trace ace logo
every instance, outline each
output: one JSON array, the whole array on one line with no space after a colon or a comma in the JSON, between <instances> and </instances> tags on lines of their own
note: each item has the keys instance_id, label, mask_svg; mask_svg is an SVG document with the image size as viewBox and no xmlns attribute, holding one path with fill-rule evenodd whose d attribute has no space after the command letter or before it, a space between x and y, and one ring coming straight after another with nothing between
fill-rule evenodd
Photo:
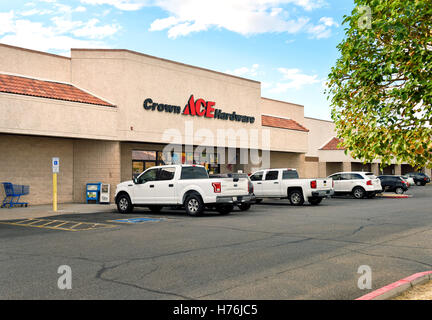
<instances>
[{"instance_id":1,"label":"ace logo","mask_svg":"<svg viewBox=\"0 0 432 320\"><path fill-rule=\"evenodd\" d=\"M215 102L207 101L207 102L203 99L198 99L195 103L194 96L195 95L191 95L188 102L183 111L184 116L185 115L202 116L209 118L214 118L214 113L215 109L213 107L215 104Z\"/></svg>"}]
</instances>

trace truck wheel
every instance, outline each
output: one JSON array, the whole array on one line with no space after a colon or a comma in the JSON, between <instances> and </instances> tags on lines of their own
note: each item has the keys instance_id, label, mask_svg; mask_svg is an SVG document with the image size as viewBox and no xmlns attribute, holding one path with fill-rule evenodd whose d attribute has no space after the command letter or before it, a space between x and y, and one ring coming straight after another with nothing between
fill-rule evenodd
<instances>
[{"instance_id":1,"label":"truck wheel","mask_svg":"<svg viewBox=\"0 0 432 320\"><path fill-rule=\"evenodd\" d=\"M317 205L319 205L321 203L322 199L323 198L311 198L313 199L309 199L309 203L314 206Z\"/></svg>"},{"instance_id":2,"label":"truck wheel","mask_svg":"<svg viewBox=\"0 0 432 320\"><path fill-rule=\"evenodd\" d=\"M294 190L290 192L288 197L291 204L292 205L296 206L300 206L303 205L304 201L303 195L301 191L299 190Z\"/></svg>"},{"instance_id":3,"label":"truck wheel","mask_svg":"<svg viewBox=\"0 0 432 320\"><path fill-rule=\"evenodd\" d=\"M160 212L162 208L162 206L158 206L152 205L154 206L148 206L148 208L151 212L156 213Z\"/></svg>"},{"instance_id":4,"label":"truck wheel","mask_svg":"<svg viewBox=\"0 0 432 320\"><path fill-rule=\"evenodd\" d=\"M217 207L217 211L222 215L226 215L232 212L234 208L234 206L232 205L222 205Z\"/></svg>"},{"instance_id":5,"label":"truck wheel","mask_svg":"<svg viewBox=\"0 0 432 320\"><path fill-rule=\"evenodd\" d=\"M352 193L354 197L354 198L359 199L360 199L364 198L365 194L365 190L361 187L355 187L352 192Z\"/></svg>"},{"instance_id":6,"label":"truck wheel","mask_svg":"<svg viewBox=\"0 0 432 320\"><path fill-rule=\"evenodd\" d=\"M117 206L118 212L122 214L131 213L133 210L133 206L129 197L127 194L121 194L117 199Z\"/></svg>"},{"instance_id":7,"label":"truck wheel","mask_svg":"<svg viewBox=\"0 0 432 320\"><path fill-rule=\"evenodd\" d=\"M238 205L238 206L241 211L246 211L250 209L251 208L251 204L249 203L242 203Z\"/></svg>"},{"instance_id":8,"label":"truck wheel","mask_svg":"<svg viewBox=\"0 0 432 320\"><path fill-rule=\"evenodd\" d=\"M186 199L184 204L186 213L191 216L198 216L202 214L204 210L204 204L200 196L195 194L190 194Z\"/></svg>"}]
</instances>

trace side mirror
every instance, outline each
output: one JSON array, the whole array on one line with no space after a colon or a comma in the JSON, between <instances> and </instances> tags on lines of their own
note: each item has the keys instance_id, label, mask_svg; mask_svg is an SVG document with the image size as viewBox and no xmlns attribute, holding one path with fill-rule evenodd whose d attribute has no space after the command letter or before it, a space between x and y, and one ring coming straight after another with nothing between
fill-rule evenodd
<instances>
[{"instance_id":1,"label":"side mirror","mask_svg":"<svg viewBox=\"0 0 432 320\"><path fill-rule=\"evenodd\" d=\"M133 180L134 184L138 184L137 178L133 178Z\"/></svg>"}]
</instances>

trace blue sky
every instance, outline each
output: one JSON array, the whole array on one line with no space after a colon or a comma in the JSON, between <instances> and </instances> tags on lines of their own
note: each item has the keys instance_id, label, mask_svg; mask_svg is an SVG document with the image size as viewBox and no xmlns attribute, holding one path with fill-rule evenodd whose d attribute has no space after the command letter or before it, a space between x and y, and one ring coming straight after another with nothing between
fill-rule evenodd
<instances>
[{"instance_id":1,"label":"blue sky","mask_svg":"<svg viewBox=\"0 0 432 320\"><path fill-rule=\"evenodd\" d=\"M330 120L330 108L324 92L324 83L331 68L338 56L337 45L344 37L342 22L344 14L349 14L354 5L352 0L124 0L16 0L0 2L0 42L63 55L69 55L69 48L123 48L260 81L262 85L262 96L305 105L305 116Z\"/></svg>"}]
</instances>

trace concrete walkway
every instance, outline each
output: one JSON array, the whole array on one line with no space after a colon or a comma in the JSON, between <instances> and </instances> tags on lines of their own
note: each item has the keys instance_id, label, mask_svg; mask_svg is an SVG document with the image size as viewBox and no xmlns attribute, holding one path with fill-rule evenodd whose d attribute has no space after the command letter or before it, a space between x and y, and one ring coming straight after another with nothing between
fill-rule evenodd
<instances>
[{"instance_id":1,"label":"concrete walkway","mask_svg":"<svg viewBox=\"0 0 432 320\"><path fill-rule=\"evenodd\" d=\"M116 212L116 206L117 205L113 204L108 205L96 204L68 203L60 204L59 203L57 212L53 212L52 204L48 205L39 205L24 207L0 208L0 221L22 219L38 218L62 214L72 214L76 213L81 214L103 212Z\"/></svg>"}]
</instances>

